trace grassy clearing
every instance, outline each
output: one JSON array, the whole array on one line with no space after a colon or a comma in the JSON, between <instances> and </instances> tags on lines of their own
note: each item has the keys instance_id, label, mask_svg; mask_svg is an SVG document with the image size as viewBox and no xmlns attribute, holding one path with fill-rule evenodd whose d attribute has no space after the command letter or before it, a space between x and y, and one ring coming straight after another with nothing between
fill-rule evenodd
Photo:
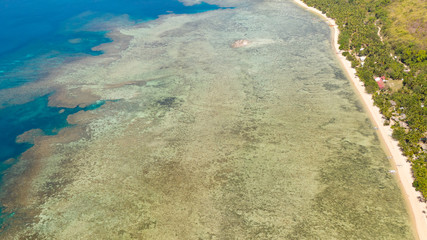
<instances>
[{"instance_id":1,"label":"grassy clearing","mask_svg":"<svg viewBox=\"0 0 427 240\"><path fill-rule=\"evenodd\" d=\"M390 88L393 93L398 91L399 90L403 87L403 81L399 80L394 80L390 79L388 80L387 81L386 86Z\"/></svg>"},{"instance_id":2,"label":"grassy clearing","mask_svg":"<svg viewBox=\"0 0 427 240\"><path fill-rule=\"evenodd\" d=\"M404 42L412 42L416 44L419 48L427 48L427 1L423 0L398 0L393 2L388 6L387 10L389 13L391 23L388 32L389 36L387 36L389 40L393 41Z\"/></svg>"}]
</instances>

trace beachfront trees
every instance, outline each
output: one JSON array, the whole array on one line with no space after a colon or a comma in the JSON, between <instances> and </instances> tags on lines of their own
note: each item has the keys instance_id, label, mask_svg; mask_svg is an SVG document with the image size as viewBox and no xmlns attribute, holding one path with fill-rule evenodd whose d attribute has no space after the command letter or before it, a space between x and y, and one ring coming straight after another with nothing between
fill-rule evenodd
<instances>
[{"instance_id":1,"label":"beachfront trees","mask_svg":"<svg viewBox=\"0 0 427 240\"><path fill-rule=\"evenodd\" d=\"M427 192L427 154L425 153L421 153L418 159L414 160L412 163L414 171L415 181L413 182L413 186L419 191L423 192Z\"/></svg>"},{"instance_id":2,"label":"beachfront trees","mask_svg":"<svg viewBox=\"0 0 427 240\"><path fill-rule=\"evenodd\" d=\"M401 30L395 30L396 26L391 24L396 18L391 19L387 7L391 4L391 0L304 0L307 4L320 10L328 16L335 19L341 33L338 40L340 47L347 59L351 61L356 70L358 76L364 83L367 93L375 93L373 97L376 104L387 119L395 118L397 122L393 126L393 137L397 139L404 153L412 163L412 167L415 178L414 187L421 192L427 199L427 162L426 151L419 146L420 139L426 138L427 128L427 107L425 102L427 94L427 54L424 41L409 37L401 38L395 34ZM403 85L400 89L379 91L373 76L383 76L387 78L403 81ZM363 65L355 56L362 56L367 56ZM416 10L421 11L421 15L426 15L425 10ZM390 101L394 102L396 106L391 106ZM406 16L397 16L404 19Z\"/></svg>"}]
</instances>

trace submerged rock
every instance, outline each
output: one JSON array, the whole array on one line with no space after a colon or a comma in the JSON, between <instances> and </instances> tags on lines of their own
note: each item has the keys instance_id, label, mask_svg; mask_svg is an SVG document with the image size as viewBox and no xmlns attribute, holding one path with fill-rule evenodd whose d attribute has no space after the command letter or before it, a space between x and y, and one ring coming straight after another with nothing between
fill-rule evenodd
<instances>
[{"instance_id":1,"label":"submerged rock","mask_svg":"<svg viewBox=\"0 0 427 240\"><path fill-rule=\"evenodd\" d=\"M251 43L247 40L238 40L234 42L231 46L233 48L237 48L246 46L250 44Z\"/></svg>"}]
</instances>

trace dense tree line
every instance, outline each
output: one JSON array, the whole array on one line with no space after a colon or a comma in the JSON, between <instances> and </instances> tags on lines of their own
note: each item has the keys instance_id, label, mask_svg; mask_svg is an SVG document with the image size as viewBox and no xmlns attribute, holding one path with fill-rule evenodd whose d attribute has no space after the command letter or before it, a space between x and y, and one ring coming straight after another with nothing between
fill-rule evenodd
<instances>
[{"instance_id":1,"label":"dense tree line","mask_svg":"<svg viewBox=\"0 0 427 240\"><path fill-rule=\"evenodd\" d=\"M427 124L427 107L424 106L427 93L427 50L411 42L399 41L388 41L389 30L391 26L387 10L390 0L304 0L307 5L315 7L330 17L335 19L340 31L338 42L346 57L356 69L358 77L364 82L367 92L373 94L374 101L386 119L386 124L392 124L393 137L398 140L403 152L412 163L413 172L415 179L413 186L423 194L424 198L427 198L427 153L421 146L426 142ZM402 81L403 85L400 89L387 88L380 90L374 79L375 76L384 76L388 79L398 80ZM361 56L367 57L364 61L359 60Z\"/></svg>"}]
</instances>

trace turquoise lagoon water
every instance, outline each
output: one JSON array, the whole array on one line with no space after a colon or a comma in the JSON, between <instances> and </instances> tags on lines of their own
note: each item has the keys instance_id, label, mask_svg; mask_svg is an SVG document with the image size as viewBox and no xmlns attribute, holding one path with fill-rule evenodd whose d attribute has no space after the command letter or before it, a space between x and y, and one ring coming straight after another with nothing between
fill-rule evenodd
<instances>
[{"instance_id":1,"label":"turquoise lagoon water","mask_svg":"<svg viewBox=\"0 0 427 240\"><path fill-rule=\"evenodd\" d=\"M156 19L159 15L171 13L181 14L195 13L217 9L219 7L203 3L187 7L176 0L159 1L141 0L116 1L112 0L96 1L22 1L10 1L2 0L0 4L0 43L0 89L15 87L38 79L52 67L62 63L67 58L88 54L97 55L103 53L99 51L91 51L93 46L112 41L105 36L105 31L86 31L83 26L95 20L102 26L101 18L105 21L114 17L126 14L134 23ZM31 74L23 74L19 71L24 67L31 67ZM48 60L49 66L43 65ZM34 60L39 60L43 58L41 62Z\"/></svg>"},{"instance_id":2,"label":"turquoise lagoon water","mask_svg":"<svg viewBox=\"0 0 427 240\"><path fill-rule=\"evenodd\" d=\"M18 87L41 79L53 69L64 63L77 58L100 55L103 51L93 51L92 47L112 41L106 35L109 29L102 29L103 24L115 17L125 15L129 18L128 24L138 23L155 19L160 15L172 13L179 14L189 14L218 9L218 6L203 3L191 6L185 6L177 0L154 1L150 0L127 0L123 1L113 0L79 0L75 1L53 0L30 0L18 1L0 0L0 90ZM97 102L85 108L76 107L71 109L52 107L48 106L48 95L42 95L27 103L15 105L8 102L0 102L0 156L0 171L1 175L14 161L21 154L33 145L29 143L16 143L16 137L32 129L42 129L44 134L51 135L56 134L60 129L69 126L66 120L68 116L81 110L94 110L105 102ZM95 32L84 28L85 24L95 22L101 26ZM0 216L0 225L3 221L4 216Z\"/></svg>"},{"instance_id":3,"label":"turquoise lagoon water","mask_svg":"<svg viewBox=\"0 0 427 240\"><path fill-rule=\"evenodd\" d=\"M324 239L412 239L407 213L394 176L388 173L390 166L369 121L343 73L331 48L329 27L318 18L288 1L233 0L237 8L191 15L173 16L134 28L128 25L155 18L170 11L177 13L194 13L219 8L208 4L187 7L176 1L72 1L32 1L11 3L1 0L3 36L2 65L0 99L8 98L7 91L28 93L29 86L64 84L75 79L71 86L81 83L100 99L123 99L113 104L96 103L83 110L94 110L95 114L78 114L75 122L82 121L89 138L58 145L52 152L39 151L36 158L19 157L31 144L15 144L15 137L30 129L42 129L45 134L54 134L63 127L69 127L66 117L82 108L64 109L49 106L46 92L18 106L14 100L0 102L1 131L10 137L3 138L5 168L12 164L4 176L2 200L4 207L0 238L11 239ZM110 41L105 34L115 26L124 26L121 32L134 37L130 45L120 53L120 57L109 63L110 55L90 50L93 46ZM59 66L66 71L55 71L55 80L33 84ZM248 39L251 45L241 48L231 48L232 43L239 39ZM30 168L32 159L40 166L34 174L20 173ZM11 42L5 38L17 38L22 33L19 41ZM52 146L48 140L40 149ZM81 134L70 129L71 134Z\"/></svg>"},{"instance_id":4,"label":"turquoise lagoon water","mask_svg":"<svg viewBox=\"0 0 427 240\"><path fill-rule=\"evenodd\" d=\"M127 14L136 22L151 20L162 14L170 12L179 14L184 13L196 13L215 9L219 7L204 3L188 7L177 1L115 1L103 1L48 1L0 1L0 27L2 31L0 38L0 89L12 88L41 79L53 68L74 57L83 57L87 55L100 55L102 51L92 51L92 47L111 41L106 35L106 31L91 32L87 31L80 31L81 26L98 17L108 14L120 15ZM4 132L0 137L0 162L17 156L28 148L29 144L15 144L15 138L24 132L36 128L47 129L47 133L51 133L51 129L57 129L66 126L65 119L69 115L81 109L71 109L61 114L58 113L59 109L47 106L47 96L42 96L27 104L9 106L7 102L0 102L0 131ZM75 17L90 12L89 17ZM78 42L70 42L69 39L78 39ZM23 68L32 70L30 71L22 71Z\"/></svg>"},{"instance_id":5,"label":"turquoise lagoon water","mask_svg":"<svg viewBox=\"0 0 427 240\"><path fill-rule=\"evenodd\" d=\"M41 129L46 135L54 135L62 128L70 126L67 122L67 116L82 110L86 111L93 110L103 105L105 101L99 101L87 107L65 108L52 107L48 106L48 95L37 98L33 101L20 105L7 107L0 110L0 123L2 134L0 138L2 143L0 146L0 158L4 161L17 156L33 145L29 143L16 143L15 138L21 134L32 129ZM9 165L8 164L1 165L3 170Z\"/></svg>"}]
</instances>

